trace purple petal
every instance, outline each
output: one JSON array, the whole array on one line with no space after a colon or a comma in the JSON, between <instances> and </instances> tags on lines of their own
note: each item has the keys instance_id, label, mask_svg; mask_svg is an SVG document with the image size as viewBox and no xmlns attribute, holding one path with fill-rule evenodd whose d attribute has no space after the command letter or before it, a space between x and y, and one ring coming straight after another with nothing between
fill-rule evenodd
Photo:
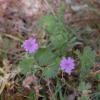
<instances>
[{"instance_id":1,"label":"purple petal","mask_svg":"<svg viewBox=\"0 0 100 100\"><path fill-rule=\"evenodd\" d=\"M24 45L22 45L26 52L31 53L35 53L38 49L38 45L36 41L36 39L30 38L26 40L25 40L23 44Z\"/></svg>"},{"instance_id":2,"label":"purple petal","mask_svg":"<svg viewBox=\"0 0 100 100\"><path fill-rule=\"evenodd\" d=\"M60 69L65 72L69 74L71 74L72 71L75 67L74 59L70 57L67 58L63 57L60 62Z\"/></svg>"}]
</instances>

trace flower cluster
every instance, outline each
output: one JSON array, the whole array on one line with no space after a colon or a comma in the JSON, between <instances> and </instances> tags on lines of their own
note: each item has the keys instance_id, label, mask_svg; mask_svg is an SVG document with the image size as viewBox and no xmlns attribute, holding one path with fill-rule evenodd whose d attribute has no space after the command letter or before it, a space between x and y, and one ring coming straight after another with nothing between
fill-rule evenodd
<instances>
[{"instance_id":1,"label":"flower cluster","mask_svg":"<svg viewBox=\"0 0 100 100\"><path fill-rule=\"evenodd\" d=\"M71 57L65 58L67 57L62 57L61 61L60 62L60 69L65 72L69 74L70 75L72 71L75 67L75 62L73 58ZM36 39L32 38L28 38L30 39L25 40L23 44L23 47L26 52L30 53L34 53L38 50L39 46L38 48L38 42L37 44Z\"/></svg>"}]
</instances>

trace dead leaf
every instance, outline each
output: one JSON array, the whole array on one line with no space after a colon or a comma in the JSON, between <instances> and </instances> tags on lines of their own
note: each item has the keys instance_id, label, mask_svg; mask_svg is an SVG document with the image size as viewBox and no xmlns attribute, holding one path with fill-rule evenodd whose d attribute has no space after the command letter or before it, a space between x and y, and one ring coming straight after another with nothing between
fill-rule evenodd
<instances>
[{"instance_id":1,"label":"dead leaf","mask_svg":"<svg viewBox=\"0 0 100 100\"><path fill-rule=\"evenodd\" d=\"M9 73L12 66L7 59L4 59L3 62L3 67L6 73L7 72L8 74L8 71Z\"/></svg>"},{"instance_id":2,"label":"dead leaf","mask_svg":"<svg viewBox=\"0 0 100 100\"><path fill-rule=\"evenodd\" d=\"M27 76L24 80L22 86L23 84L23 87L30 89L30 85L32 84L36 84L37 80L37 78L36 77L32 75L33 76Z\"/></svg>"}]
</instances>

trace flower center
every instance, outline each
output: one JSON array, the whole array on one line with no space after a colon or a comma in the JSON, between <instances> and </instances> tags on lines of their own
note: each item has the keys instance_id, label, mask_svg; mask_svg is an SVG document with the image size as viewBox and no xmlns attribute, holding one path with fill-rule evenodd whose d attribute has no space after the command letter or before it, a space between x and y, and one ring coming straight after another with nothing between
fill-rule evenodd
<instances>
[{"instance_id":1,"label":"flower center","mask_svg":"<svg viewBox=\"0 0 100 100\"><path fill-rule=\"evenodd\" d=\"M32 43L29 43L28 47L29 46L30 49L32 47Z\"/></svg>"},{"instance_id":2,"label":"flower center","mask_svg":"<svg viewBox=\"0 0 100 100\"><path fill-rule=\"evenodd\" d=\"M66 66L70 66L70 62L69 64L67 61Z\"/></svg>"}]
</instances>

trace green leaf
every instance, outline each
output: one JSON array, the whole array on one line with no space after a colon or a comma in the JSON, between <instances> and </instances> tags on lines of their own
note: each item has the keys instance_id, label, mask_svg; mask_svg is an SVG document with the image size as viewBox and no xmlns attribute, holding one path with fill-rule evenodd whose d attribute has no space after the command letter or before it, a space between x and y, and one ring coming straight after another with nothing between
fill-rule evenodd
<instances>
[{"instance_id":1,"label":"green leaf","mask_svg":"<svg viewBox=\"0 0 100 100\"><path fill-rule=\"evenodd\" d=\"M80 74L80 78L81 80L84 79L89 72L91 68L95 62L95 52L90 49L92 48L88 47L85 47L83 53L84 54L78 54L81 56L79 56L81 64Z\"/></svg>"},{"instance_id":2,"label":"green leaf","mask_svg":"<svg viewBox=\"0 0 100 100\"><path fill-rule=\"evenodd\" d=\"M95 59L95 52L90 49L92 48L88 47L85 47L84 50L83 54L80 59L81 61L82 67L89 67L93 66Z\"/></svg>"},{"instance_id":3,"label":"green leaf","mask_svg":"<svg viewBox=\"0 0 100 100\"><path fill-rule=\"evenodd\" d=\"M100 74L98 74L94 77L98 80L100 80Z\"/></svg>"},{"instance_id":4,"label":"green leaf","mask_svg":"<svg viewBox=\"0 0 100 100\"><path fill-rule=\"evenodd\" d=\"M34 64L31 70L34 75L37 71L42 69L40 65L39 67L37 64L35 66Z\"/></svg>"},{"instance_id":5,"label":"green leaf","mask_svg":"<svg viewBox=\"0 0 100 100\"><path fill-rule=\"evenodd\" d=\"M84 82L80 82L78 89L78 90L82 92L91 88L91 86L88 82L87 84L83 81Z\"/></svg>"},{"instance_id":6,"label":"green leaf","mask_svg":"<svg viewBox=\"0 0 100 100\"><path fill-rule=\"evenodd\" d=\"M96 92L91 95L92 100L100 100L100 92Z\"/></svg>"},{"instance_id":7,"label":"green leaf","mask_svg":"<svg viewBox=\"0 0 100 100\"><path fill-rule=\"evenodd\" d=\"M35 98L35 94L36 93L33 92L29 93L28 98L28 100L37 100Z\"/></svg>"},{"instance_id":8,"label":"green leaf","mask_svg":"<svg viewBox=\"0 0 100 100\"><path fill-rule=\"evenodd\" d=\"M45 15L47 16L43 16L40 20L39 23L40 27L41 27L51 33L52 33L53 30L56 25L56 21L54 16L52 15Z\"/></svg>"},{"instance_id":9,"label":"green leaf","mask_svg":"<svg viewBox=\"0 0 100 100\"><path fill-rule=\"evenodd\" d=\"M29 71L30 73L33 66L34 59L30 58L23 58L22 62L21 60L19 64L21 70L21 74L22 73L26 75Z\"/></svg>"},{"instance_id":10,"label":"green leaf","mask_svg":"<svg viewBox=\"0 0 100 100\"><path fill-rule=\"evenodd\" d=\"M59 59L55 59L57 60L53 60L55 61L50 65L45 68L44 67L43 73L43 77L48 78L46 79L50 78L54 78L57 74L59 66Z\"/></svg>"},{"instance_id":11,"label":"green leaf","mask_svg":"<svg viewBox=\"0 0 100 100\"><path fill-rule=\"evenodd\" d=\"M71 47L69 48L73 48L74 45L75 47L76 39L77 39L75 35L75 30L69 26L66 26L64 22L60 20L62 19L59 18L59 16L55 18L53 15L52 15L49 14L44 16L40 19L40 23L39 23L42 29L43 28L44 29L49 33L51 34L48 34L49 39L47 40L50 41L49 44L50 47L51 45L53 49L63 48L62 47L63 45L68 48ZM62 8L65 8L63 6L65 5L63 5Z\"/></svg>"},{"instance_id":12,"label":"green leaf","mask_svg":"<svg viewBox=\"0 0 100 100\"><path fill-rule=\"evenodd\" d=\"M51 41L51 42L55 48L59 48L60 47L64 44L66 40L64 39L63 35L59 34L60 35L53 36L52 35L50 39Z\"/></svg>"},{"instance_id":13,"label":"green leaf","mask_svg":"<svg viewBox=\"0 0 100 100\"><path fill-rule=\"evenodd\" d=\"M78 89L80 91L86 90L86 87L85 82L80 82Z\"/></svg>"},{"instance_id":14,"label":"green leaf","mask_svg":"<svg viewBox=\"0 0 100 100\"><path fill-rule=\"evenodd\" d=\"M67 33L65 25L64 25L62 21L62 23L58 21L60 20L58 19L57 19L52 15L45 15L47 16L43 16L40 20L39 24L41 28L45 29L48 33L52 33L49 35L56 34L54 35L60 34ZM66 35L66 37L67 37L67 36Z\"/></svg>"},{"instance_id":15,"label":"green leaf","mask_svg":"<svg viewBox=\"0 0 100 100\"><path fill-rule=\"evenodd\" d=\"M44 48L44 49L37 50L39 51L35 54L35 58L37 62L40 66L47 65L51 64L55 58L55 56L51 51Z\"/></svg>"},{"instance_id":16,"label":"green leaf","mask_svg":"<svg viewBox=\"0 0 100 100\"><path fill-rule=\"evenodd\" d=\"M80 96L82 97L78 98L78 100L90 100L88 96Z\"/></svg>"},{"instance_id":17,"label":"green leaf","mask_svg":"<svg viewBox=\"0 0 100 100\"><path fill-rule=\"evenodd\" d=\"M100 81L100 74L97 74L95 77L96 80L99 81ZM100 84L97 85L97 90L100 91Z\"/></svg>"}]
</instances>

